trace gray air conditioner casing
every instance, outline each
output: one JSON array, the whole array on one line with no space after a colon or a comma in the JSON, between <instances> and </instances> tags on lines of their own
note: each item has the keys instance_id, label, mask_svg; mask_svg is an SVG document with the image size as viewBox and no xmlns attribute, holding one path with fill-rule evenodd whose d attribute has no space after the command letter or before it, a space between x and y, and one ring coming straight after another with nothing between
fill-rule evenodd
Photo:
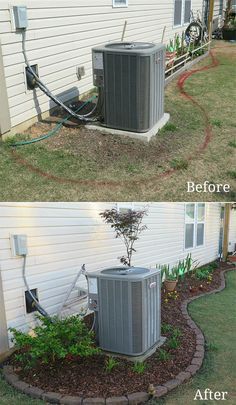
<instances>
[{"instance_id":1,"label":"gray air conditioner casing","mask_svg":"<svg viewBox=\"0 0 236 405\"><path fill-rule=\"evenodd\" d=\"M126 268L128 267L116 267L88 274L89 296L89 308L97 312L98 325L97 338L102 349L108 351L133 356L137 356L146 352L160 341L160 324L161 320L160 309L161 286L160 271L136 267Z\"/></svg>"},{"instance_id":2,"label":"gray air conditioner casing","mask_svg":"<svg viewBox=\"0 0 236 405\"><path fill-rule=\"evenodd\" d=\"M152 128L164 115L164 90L165 68L165 48L163 44L145 43L140 42L134 43L127 43L112 43L99 47L93 48L93 71L94 85L98 87L103 101L103 107L102 111L104 119L104 125L108 127L135 132L146 132Z\"/></svg>"}]
</instances>

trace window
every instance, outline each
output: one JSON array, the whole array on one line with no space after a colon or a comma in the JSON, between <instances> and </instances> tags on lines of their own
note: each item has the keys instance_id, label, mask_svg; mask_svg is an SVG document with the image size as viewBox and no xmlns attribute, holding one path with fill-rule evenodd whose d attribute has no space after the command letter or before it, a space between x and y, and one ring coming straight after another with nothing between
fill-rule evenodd
<instances>
[{"instance_id":1,"label":"window","mask_svg":"<svg viewBox=\"0 0 236 405\"><path fill-rule=\"evenodd\" d=\"M122 213L128 212L129 210L133 210L134 208L134 204L132 203L123 203L119 202L121 203L117 203L117 210Z\"/></svg>"},{"instance_id":2,"label":"window","mask_svg":"<svg viewBox=\"0 0 236 405\"><path fill-rule=\"evenodd\" d=\"M128 7L128 0L113 0L113 7Z\"/></svg>"},{"instance_id":3,"label":"window","mask_svg":"<svg viewBox=\"0 0 236 405\"><path fill-rule=\"evenodd\" d=\"M205 224L205 204L203 203L193 204L195 203L186 204L185 215L185 249L190 249L195 247L204 246Z\"/></svg>"},{"instance_id":4,"label":"window","mask_svg":"<svg viewBox=\"0 0 236 405\"><path fill-rule=\"evenodd\" d=\"M191 0L174 0L174 26L181 26L190 22L191 14Z\"/></svg>"}]
</instances>

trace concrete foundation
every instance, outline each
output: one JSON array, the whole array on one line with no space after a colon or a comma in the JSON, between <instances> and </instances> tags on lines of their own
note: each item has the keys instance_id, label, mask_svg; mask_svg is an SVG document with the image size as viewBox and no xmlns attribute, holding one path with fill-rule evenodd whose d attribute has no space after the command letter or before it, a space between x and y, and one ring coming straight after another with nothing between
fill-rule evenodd
<instances>
[{"instance_id":1,"label":"concrete foundation","mask_svg":"<svg viewBox=\"0 0 236 405\"><path fill-rule=\"evenodd\" d=\"M117 353L107 352L105 351L103 352L109 356L116 357L118 358L127 360L135 363L136 362L143 362L153 354L154 354L156 350L164 344L166 340L166 337L161 336L160 341L157 343L145 353L139 356L132 356L124 355Z\"/></svg>"},{"instance_id":2,"label":"concrete foundation","mask_svg":"<svg viewBox=\"0 0 236 405\"><path fill-rule=\"evenodd\" d=\"M113 135L126 136L147 142L149 142L152 137L156 135L160 129L164 127L169 120L171 116L167 113L164 114L164 115L158 122L154 127L147 132L143 133L126 131L124 130L119 130L111 128L106 127L98 124L99 125L95 125L87 124L86 127L87 129L92 130L96 130L103 133L107 133Z\"/></svg>"}]
</instances>

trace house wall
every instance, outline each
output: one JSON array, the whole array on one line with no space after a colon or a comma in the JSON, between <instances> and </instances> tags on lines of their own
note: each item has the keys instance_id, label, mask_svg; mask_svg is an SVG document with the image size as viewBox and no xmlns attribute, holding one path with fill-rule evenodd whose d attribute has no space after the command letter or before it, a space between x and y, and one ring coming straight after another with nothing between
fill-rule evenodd
<instances>
[{"instance_id":1,"label":"house wall","mask_svg":"<svg viewBox=\"0 0 236 405\"><path fill-rule=\"evenodd\" d=\"M101 268L113 265L119 265L118 257L125 254L122 242L114 237L114 234L109 225L104 224L99 214L104 209L113 207L116 203L0 203L0 264L6 312L7 326L25 329L34 322L34 315L25 313L24 294L25 290L22 277L22 257L13 257L10 245L10 234L26 234L28 238L27 275L30 288L38 288L40 301L49 313L55 313L62 302L67 290L81 266L85 262L87 271L94 271ZM186 257L187 253L184 249L185 203L149 203L148 208L148 215L145 219L148 229L144 231L136 246L137 252L134 256L133 265L154 266L167 263L174 265L178 260ZM220 204L216 203L206 204L206 219L205 246L189 250L202 265L217 258L218 252L220 221ZM143 208L143 203L134 203L134 209ZM86 287L85 279L81 278L80 283L81 287Z\"/></svg>"},{"instance_id":2,"label":"house wall","mask_svg":"<svg viewBox=\"0 0 236 405\"><path fill-rule=\"evenodd\" d=\"M236 249L236 210L231 210L231 213L229 227L229 252L234 252Z\"/></svg>"},{"instance_id":3,"label":"house wall","mask_svg":"<svg viewBox=\"0 0 236 405\"><path fill-rule=\"evenodd\" d=\"M33 64L38 64L40 77L51 90L65 101L84 93L92 88L91 48L110 41L120 41L125 20L128 22L125 39L129 41L151 41L160 42L164 26L166 25L165 42L174 37L174 33L181 33L186 27L173 28L174 0L149 0L147 5L145 0L129 0L128 8L112 8L112 0L69 0L65 2L61 0L54 1L50 0L13 0L12 2L1 0L0 5L0 33L2 45L3 61L5 72L10 109L11 125L13 127L41 113L48 111L54 105L40 90L25 92L24 63L21 41L22 37L20 32L16 33L12 27L9 4L25 4L28 8L29 26L26 36L26 46L29 61ZM76 75L76 66L85 66L86 75L79 82ZM192 7L195 11L202 8L202 0L192 0Z\"/></svg>"}]
</instances>

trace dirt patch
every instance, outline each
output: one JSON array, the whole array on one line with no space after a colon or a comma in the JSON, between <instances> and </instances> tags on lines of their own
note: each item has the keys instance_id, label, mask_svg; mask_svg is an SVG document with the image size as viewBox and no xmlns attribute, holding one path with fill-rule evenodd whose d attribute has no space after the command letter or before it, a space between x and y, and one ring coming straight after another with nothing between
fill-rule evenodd
<instances>
[{"instance_id":1,"label":"dirt patch","mask_svg":"<svg viewBox=\"0 0 236 405\"><path fill-rule=\"evenodd\" d=\"M158 356L158 351L149 358L146 362L146 370L141 374L135 373L132 369L132 363L124 360L119 360L119 365L109 373L105 369L106 356L100 355L92 358L68 361L64 361L54 365L40 365L36 368L30 371L18 369L19 365L14 357L11 358L10 363L15 366L21 380L23 380L46 391L54 391L62 394L66 394L89 397L110 396L118 396L139 391L147 391L149 384L160 385L173 378L190 364L194 354L196 346L195 335L192 329L187 325L186 320L183 316L181 310L181 304L186 298L191 297L203 292L207 292L219 287L221 283L220 272L229 266L223 264L213 272L212 282L200 281L194 277L190 276L186 276L184 280L179 282L177 288L177 298L171 298L163 288L162 293L162 326L167 324L181 331L180 342L180 346L175 349L170 348L168 344L169 339L172 335L171 331L166 332L163 330L161 334L167 336L167 341L162 347L171 356L169 360L161 362ZM91 317L87 317L86 323L91 326Z\"/></svg>"}]
</instances>

